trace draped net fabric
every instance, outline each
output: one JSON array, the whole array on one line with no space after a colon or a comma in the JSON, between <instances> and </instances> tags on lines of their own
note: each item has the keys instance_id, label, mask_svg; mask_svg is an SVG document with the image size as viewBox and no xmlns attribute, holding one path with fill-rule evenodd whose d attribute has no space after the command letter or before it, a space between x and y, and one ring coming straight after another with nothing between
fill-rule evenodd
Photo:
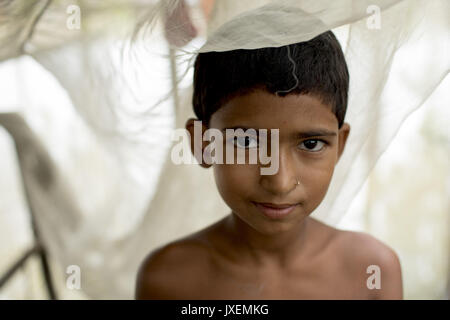
<instances>
[{"instance_id":1,"label":"draped net fabric","mask_svg":"<svg viewBox=\"0 0 450 320\"><path fill-rule=\"evenodd\" d=\"M76 264L81 267L83 276L82 289L91 298L132 298L137 267L147 253L157 246L201 228L230 213L215 189L212 170L205 170L196 165L175 165L170 159L171 129L184 127L185 120L193 114L191 102L192 64L197 52L220 51L280 46L308 40L331 28L340 40L350 70L350 90L346 120L352 128L345 151L337 166L325 200L311 215L330 225L337 226L374 165L409 115L421 107L446 76L449 69L449 47L448 38L450 3L446 1L400 0L323 0L245 1L237 0L215 1L208 20L200 9L202 2L160 1L148 1L148 13L123 25L120 33L114 23L80 30L76 36L68 31L62 32L60 44L51 45L39 43L39 28L61 12L64 18L66 1L40 2L43 13L32 36L22 40L34 44L26 46L19 37L15 39L15 52L0 52L5 59L28 53L52 75L67 94L67 98L84 122L76 126L74 133L54 144L48 141L59 119L50 109L46 126L32 126L42 115L34 109L24 107L22 112L36 134L33 151L19 150L20 165L44 241L52 255L61 266ZM34 173L33 161L25 160L47 152L54 157L46 160L54 172L51 187L45 187ZM80 170L74 165L87 151L96 153L97 160L89 170ZM62 161L53 155L59 147L70 150L71 161ZM18 138L24 127L9 121L9 132ZM113 1L114 5L142 7L142 1ZM5 21L2 26L15 31L14 21ZM88 12L96 2L80 1ZM178 74L178 81L170 79L170 70ZM88 148L79 148L80 135ZM86 36L94 28L98 37ZM36 12L29 10L29 20L36 16ZM100 6L94 13L108 10Z\"/></svg>"}]
</instances>

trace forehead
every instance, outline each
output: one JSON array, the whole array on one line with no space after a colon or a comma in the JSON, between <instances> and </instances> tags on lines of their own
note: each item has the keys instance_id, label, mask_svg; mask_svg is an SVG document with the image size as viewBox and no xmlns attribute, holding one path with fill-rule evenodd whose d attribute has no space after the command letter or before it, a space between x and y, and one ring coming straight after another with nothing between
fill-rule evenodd
<instances>
[{"instance_id":1,"label":"forehead","mask_svg":"<svg viewBox=\"0 0 450 320\"><path fill-rule=\"evenodd\" d=\"M221 129L228 127L239 126L258 129L258 128L273 129L283 129L314 128L319 127L329 129L338 129L338 121L330 106L321 102L320 99L312 95L298 94L291 94L284 97L280 97L266 91L257 89L248 94L237 96L231 99L212 115L209 126Z\"/></svg>"}]
</instances>

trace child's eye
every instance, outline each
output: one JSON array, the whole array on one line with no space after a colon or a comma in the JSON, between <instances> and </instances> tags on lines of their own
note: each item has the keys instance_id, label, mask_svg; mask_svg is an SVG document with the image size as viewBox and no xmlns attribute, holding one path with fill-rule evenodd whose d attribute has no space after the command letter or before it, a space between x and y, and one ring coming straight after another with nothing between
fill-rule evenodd
<instances>
[{"instance_id":1,"label":"child's eye","mask_svg":"<svg viewBox=\"0 0 450 320\"><path fill-rule=\"evenodd\" d=\"M247 136L237 136L233 138L234 145L239 148L244 148L246 149L255 148L258 146L257 141L255 138Z\"/></svg>"},{"instance_id":2,"label":"child's eye","mask_svg":"<svg viewBox=\"0 0 450 320\"><path fill-rule=\"evenodd\" d=\"M313 152L318 152L322 150L326 144L326 142L322 140L316 139L310 139L302 142L299 146L303 145L306 147L302 148L300 146L300 149Z\"/></svg>"}]
</instances>

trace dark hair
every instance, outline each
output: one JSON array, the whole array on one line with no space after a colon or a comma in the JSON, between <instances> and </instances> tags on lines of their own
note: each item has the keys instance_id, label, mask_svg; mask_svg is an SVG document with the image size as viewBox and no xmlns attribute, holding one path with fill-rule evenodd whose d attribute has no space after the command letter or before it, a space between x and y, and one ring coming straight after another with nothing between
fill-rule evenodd
<instances>
[{"instance_id":1,"label":"dark hair","mask_svg":"<svg viewBox=\"0 0 450 320\"><path fill-rule=\"evenodd\" d=\"M262 89L282 97L288 94L313 94L320 98L323 103L330 104L338 120L339 129L343 123L347 107L349 80L349 75L347 65L339 42L330 30L308 41L280 47L273 47L249 50L243 49L221 52L213 52L199 53L196 59L194 67L194 81L193 106L196 117L208 125L211 117L222 105L235 96L249 93L255 89Z\"/></svg>"}]
</instances>

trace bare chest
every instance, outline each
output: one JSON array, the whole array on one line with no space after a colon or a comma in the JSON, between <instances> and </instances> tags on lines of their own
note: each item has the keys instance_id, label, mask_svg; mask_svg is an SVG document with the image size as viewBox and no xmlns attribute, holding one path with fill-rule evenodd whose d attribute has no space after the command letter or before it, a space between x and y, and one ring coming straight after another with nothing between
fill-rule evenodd
<instances>
[{"instance_id":1,"label":"bare chest","mask_svg":"<svg viewBox=\"0 0 450 320\"><path fill-rule=\"evenodd\" d=\"M229 299L244 300L259 299L263 300L270 299L295 300L312 299L367 299L369 295L361 281L348 275L337 264L330 263L326 265L312 264L296 270L284 271L275 269L262 272L244 266L235 268L222 268L206 270L187 277L184 286L180 291L189 299Z\"/></svg>"}]
</instances>

